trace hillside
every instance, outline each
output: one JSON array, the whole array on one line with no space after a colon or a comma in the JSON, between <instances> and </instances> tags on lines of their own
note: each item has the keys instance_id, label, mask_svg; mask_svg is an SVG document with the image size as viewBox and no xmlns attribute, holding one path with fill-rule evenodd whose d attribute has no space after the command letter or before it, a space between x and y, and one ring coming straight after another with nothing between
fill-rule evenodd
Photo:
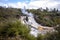
<instances>
[{"instance_id":1,"label":"hillside","mask_svg":"<svg viewBox=\"0 0 60 40\"><path fill-rule=\"evenodd\" d=\"M48 26L46 27L50 26L48 27L54 27L56 31L57 29L58 33L51 33L53 34L47 33L47 34L43 36L39 34L37 38L36 39L33 35L29 34L30 30L30 29L27 28L25 24L24 26L19 19L20 19L21 15L23 15L21 11L21 9L13 8L9 8L1 7L0 5L0 40L6 40L4 39L9 40L20 40L18 39L25 40L60 40L60 34L59 36L60 32L60 12L57 8L57 10L54 8L53 10L49 11L46 9L39 9L41 8L37 9L27 9L27 11L33 13L35 17L34 17L37 23L41 24L43 26ZM43 10L43 11L42 12L42 10Z\"/></svg>"}]
</instances>

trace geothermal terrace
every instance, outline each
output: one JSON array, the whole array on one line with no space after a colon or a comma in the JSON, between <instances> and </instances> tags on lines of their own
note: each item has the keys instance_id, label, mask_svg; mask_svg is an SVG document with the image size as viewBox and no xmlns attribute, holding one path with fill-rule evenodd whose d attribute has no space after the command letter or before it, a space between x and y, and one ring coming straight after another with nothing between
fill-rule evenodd
<instances>
[{"instance_id":1,"label":"geothermal terrace","mask_svg":"<svg viewBox=\"0 0 60 40\"><path fill-rule=\"evenodd\" d=\"M38 34L42 34L43 35L47 33L47 32L51 32L50 33L55 31L53 27L49 27L43 26L39 24L35 21L34 16L32 13L28 13L25 9L23 9L21 10L23 14L25 14L25 16L23 15L22 17L21 15L21 22L26 25L29 25L27 26L31 29L30 34L31 34L36 37L37 37Z\"/></svg>"}]
</instances>

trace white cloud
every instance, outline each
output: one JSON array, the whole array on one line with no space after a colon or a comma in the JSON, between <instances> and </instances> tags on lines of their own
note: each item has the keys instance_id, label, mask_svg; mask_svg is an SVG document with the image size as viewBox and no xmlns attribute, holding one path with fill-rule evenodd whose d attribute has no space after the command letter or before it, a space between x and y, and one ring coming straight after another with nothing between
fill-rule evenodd
<instances>
[{"instance_id":1,"label":"white cloud","mask_svg":"<svg viewBox=\"0 0 60 40\"><path fill-rule=\"evenodd\" d=\"M0 2L0 6L12 7L15 8L23 8L24 4L26 6L28 5L25 3L20 2L14 3L9 3L5 4Z\"/></svg>"},{"instance_id":2,"label":"white cloud","mask_svg":"<svg viewBox=\"0 0 60 40\"><path fill-rule=\"evenodd\" d=\"M60 3L59 3L55 1L53 2L49 0L33 0L35 1L31 1L29 4L29 6L32 6L32 8L35 7L40 8L38 7L47 8L45 7L52 8L56 8L57 4L60 4Z\"/></svg>"},{"instance_id":3,"label":"white cloud","mask_svg":"<svg viewBox=\"0 0 60 40\"><path fill-rule=\"evenodd\" d=\"M13 3L8 3L6 4L0 3L0 5L3 5L8 7L8 6L16 8L23 8L23 6L27 6L25 7L30 9L34 8L35 9L42 7L43 8L49 7L47 8L57 8L58 4L60 4L60 2L49 0L31 0L28 4L27 2L29 1L25 2L21 2Z\"/></svg>"}]
</instances>

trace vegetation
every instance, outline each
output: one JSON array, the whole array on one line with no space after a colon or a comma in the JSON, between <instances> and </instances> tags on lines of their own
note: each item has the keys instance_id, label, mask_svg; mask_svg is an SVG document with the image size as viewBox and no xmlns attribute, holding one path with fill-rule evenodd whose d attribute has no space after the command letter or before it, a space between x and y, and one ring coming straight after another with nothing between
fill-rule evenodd
<instances>
[{"instance_id":1,"label":"vegetation","mask_svg":"<svg viewBox=\"0 0 60 40\"><path fill-rule=\"evenodd\" d=\"M55 8L52 10L50 12L48 8L44 9L40 8L38 9L30 9L27 11L34 13L35 17L35 20L40 24L44 26L55 26L60 24L60 20L59 22L60 18L60 12L57 8L57 11Z\"/></svg>"},{"instance_id":2,"label":"vegetation","mask_svg":"<svg viewBox=\"0 0 60 40\"><path fill-rule=\"evenodd\" d=\"M1 7L0 5L0 40L21 40L19 39L24 40L60 40L60 12L57 8L57 11L54 7L54 9L50 11L48 11L49 9L48 8L44 9L41 8L37 9L29 9L26 11L30 12L34 13L34 14L36 21L37 22L42 25L45 26L50 26L51 27L52 26L53 28L54 26L57 31L57 33L51 33L53 34L48 33L45 35L43 35L39 34L38 37L35 37L29 33L30 29L27 28L28 26L22 24L20 20L19 20L21 15L22 15L21 9L13 8L9 8ZM27 20L27 19L26 18L26 20Z\"/></svg>"}]
</instances>

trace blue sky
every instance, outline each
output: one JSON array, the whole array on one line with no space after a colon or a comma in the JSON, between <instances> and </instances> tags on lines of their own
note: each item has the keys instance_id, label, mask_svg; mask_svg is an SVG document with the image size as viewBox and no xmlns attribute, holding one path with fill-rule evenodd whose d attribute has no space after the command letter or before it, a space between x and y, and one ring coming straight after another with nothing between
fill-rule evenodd
<instances>
[{"instance_id":1,"label":"blue sky","mask_svg":"<svg viewBox=\"0 0 60 40\"><path fill-rule=\"evenodd\" d=\"M13 3L20 2L24 2L28 1L28 3L32 0L0 0L0 2L5 3Z\"/></svg>"},{"instance_id":2,"label":"blue sky","mask_svg":"<svg viewBox=\"0 0 60 40\"><path fill-rule=\"evenodd\" d=\"M52 8L56 8L60 9L60 0L0 0L0 6L3 6L16 8L23 8L23 6L26 6L26 8L33 9L31 8L36 9L42 7L43 8L47 8L45 7Z\"/></svg>"}]
</instances>

